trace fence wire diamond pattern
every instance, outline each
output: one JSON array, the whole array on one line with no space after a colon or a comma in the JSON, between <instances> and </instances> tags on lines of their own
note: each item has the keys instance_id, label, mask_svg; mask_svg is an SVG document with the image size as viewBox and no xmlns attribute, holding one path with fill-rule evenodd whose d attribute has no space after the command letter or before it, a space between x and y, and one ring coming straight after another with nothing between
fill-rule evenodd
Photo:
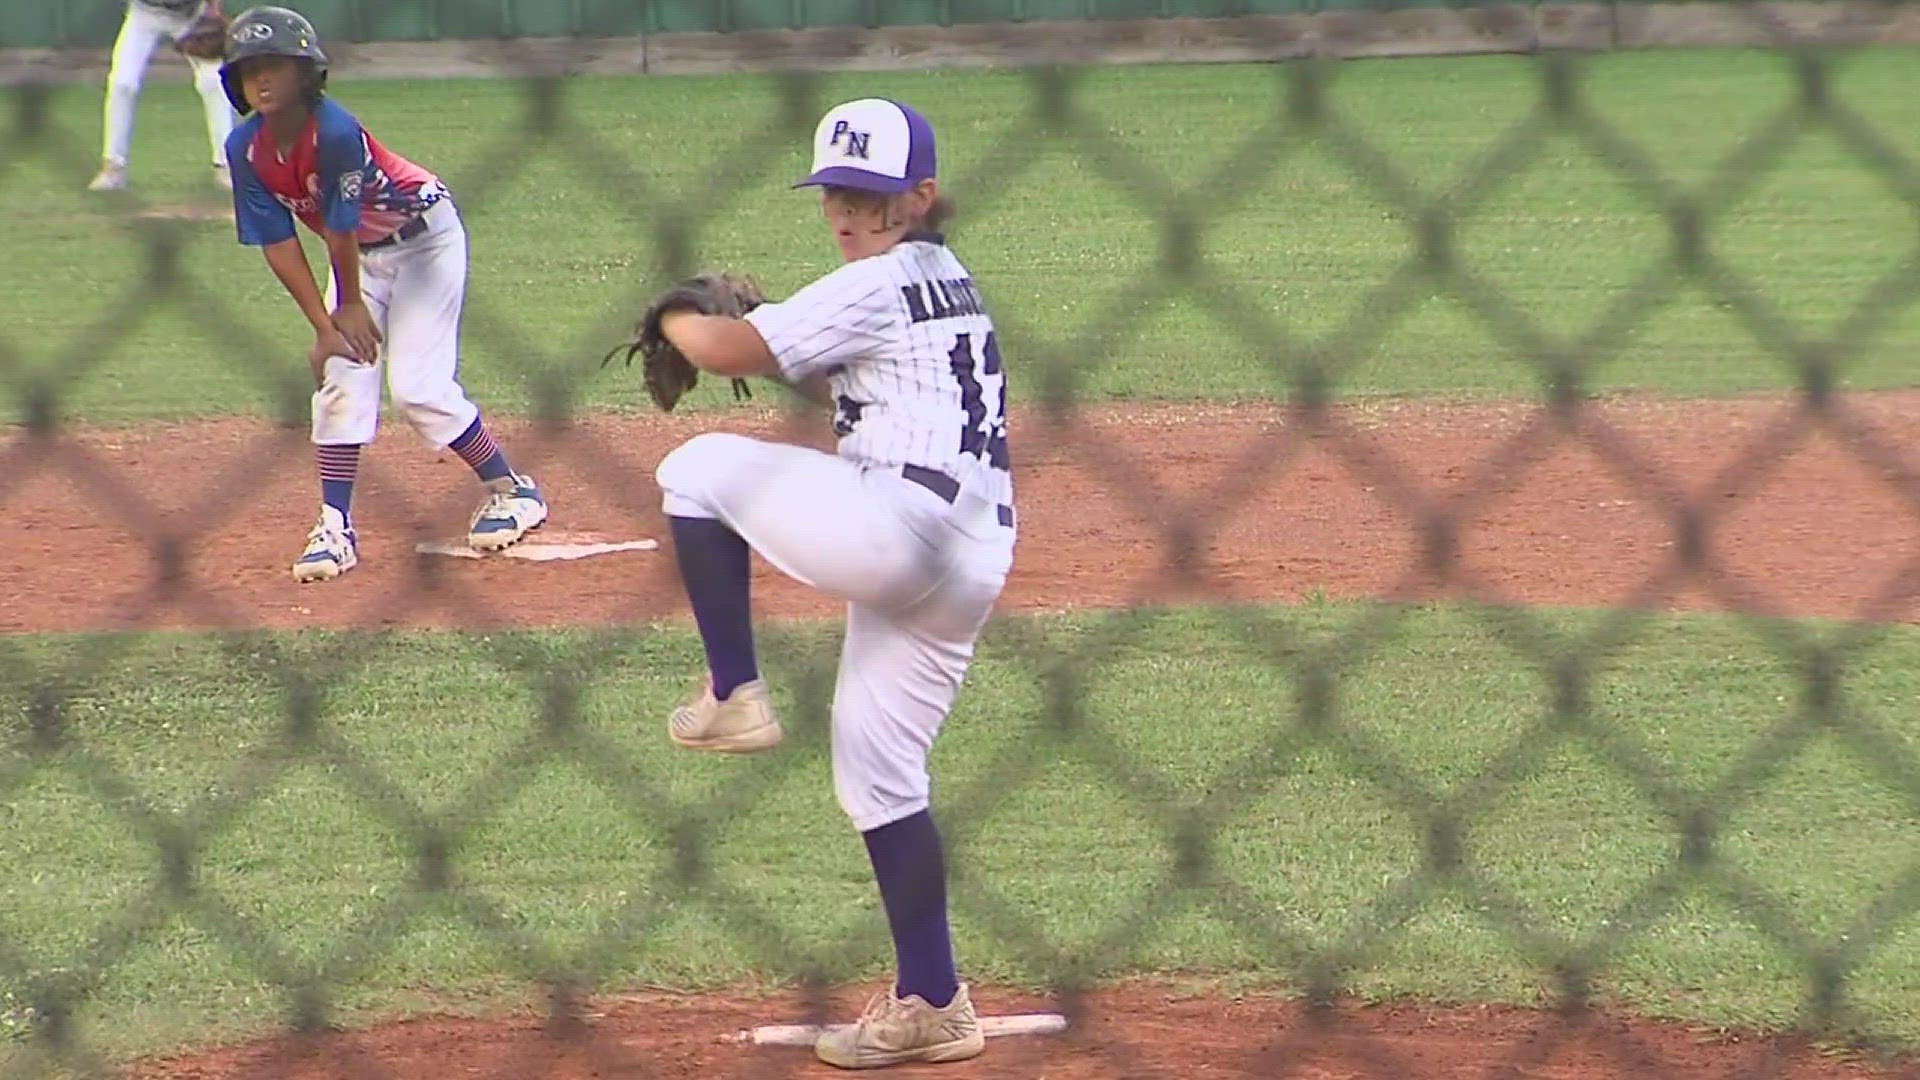
<instances>
[{"instance_id":1,"label":"fence wire diamond pattern","mask_svg":"<svg viewBox=\"0 0 1920 1080\"><path fill-rule=\"evenodd\" d=\"M1724 558L1722 524L1812 439L1842 447L1920 518L1920 475L1841 390L1849 365L1920 299L1920 244L1822 332L1787 315L1755 275L1716 247L1716 230L1814 132L1831 137L1920 222L1920 165L1833 89L1848 55L1804 48L1775 28L1796 91L1693 188L1668 176L1626 127L1588 102L1578 57L1540 55L1536 99L1450 187L1416 173L1343 111L1339 63L1304 59L1274 69L1276 111L1220 156L1222 183L1188 184L1166 174L1097 115L1083 72L1048 69L1022 75L1027 108L953 185L967 200L958 242L987 236L1041 158L1079 159L1104 196L1159 225L1158 248L1131 279L1087 277L1109 287L1077 327L1000 313L1029 403L1025 429L1158 535L1152 573L1114 584L1129 610L1061 630L1017 618L994 627L1026 735L998 749L942 799L957 923L1008 951L1072 1020L1099 981L1128 967L1155 927L1203 913L1308 1003L1297 1024L1266 1033L1238 1076L1439 1075L1348 1021L1336 1003L1394 949L1408 924L1440 904L1464 905L1531 968L1560 1021L1489 1075L1540 1075L1571 1042L1597 1040L1622 1076L1686 1075L1661 1049L1597 1021L1599 984L1642 933L1692 895L1715 898L1805 973L1798 1024L1817 1033L1850 1020L1849 982L1920 910L1920 850L1910 845L1877 899L1822 932L1794 896L1727 853L1727 826L1817 745L1835 747L1914 817L1920 817L1920 769L1903 704L1866 700L1851 684L1920 589L1920 557L1872 588L1858 621L1825 630L1789 621L1783 604ZM615 1076L682 1076L674 1063L601 1036L594 995L617 992L621 966L690 909L713 921L756 965L798 983L807 1020L831 1018L841 957L871 952L871 907L810 931L722 870L715 851L757 841L783 790L812 782L830 722L834 649L797 632L776 667L799 738L792 752L690 789L665 764L608 735L597 700L660 652L657 621L679 614L678 585L664 565L633 575L621 628L548 639L482 632L464 637L464 664L535 717L519 740L427 797L338 720L341 689L376 678L406 634L391 629L424 605L473 626L503 626L513 601L423 557L401 591L366 596L349 632L301 641L260 628L208 585L194 548L233 526L273 463L305 448L307 393L298 364L260 364L286 348L192 258L194 225L138 214L137 192L97 212L120 222L136 285L49 339L0 325L0 374L13 415L0 507L41 483L71 484L94 513L144 542L113 569L130 587L101 629L65 649L0 638L10 745L0 760L0 803L25 806L36 782L71 787L146 855L127 903L86 930L86 947L53 963L15 928L0 928L0 974L13 1076L115 1074L75 1019L135 953L180 925L276 995L287 1031L320 1036L352 1009L342 992L442 920L486 942L489 970L542 1000L545 1042L494 1062L493 1077L541 1077L563 1059ZM1168 596L1258 599L1212 576L1207 550L1232 520L1315 453L1363 481L1407 537L1407 558L1375 602L1323 633L1286 610L1239 604L1207 609L1215 629L1271 677L1269 698L1244 704L1243 746L1198 787L1135 749L1118 725L1155 721L1092 706L1117 657L1151 653L1169 628ZM712 183L682 195L658 184L633 148L600 137L550 50L492 49L500 78L524 87L524 114L496 118L458 188L464 214L480 217L543 163L561 162L622 215L605 226L634 238L628 310L702 264L715 223L766 186L834 93L821 75L780 76L780 105L712 144ZM1676 478L1591 401L1595 374L1677 294L1691 289L1721 305L1797 385L1798 407L1745 436L1734 463L1697 486ZM1585 328L1553 326L1462 255L1461 236L1558 135L1580 147L1666 229L1665 243ZM1475 522L1526 482L1536 465L1568 449L1586 454L1669 529L1667 555L1621 606L1571 632L1462 555ZM170 313L204 336L195 344L278 405L220 470L197 478L194 513L124 477L75 419L74 394L115 362L117 341ZM1214 484L1169 484L1130 446L1085 423L1094 385L1169 304L1203 311L1263 368L1284 418L1238 448ZM1539 387L1530 415L1445 492L1426 486L1387 434L1359 426L1337 407L1361 364L1433 298L1457 304ZM1613 664L1643 642L1656 608L1689 587L1711 595L1798 685L1775 719L1704 783L1596 700ZM1484 864L1479 837L1514 792L1560 753L1582 753L1658 817L1671 848L1591 930L1571 933ZM1394 649L1434 587L1474 602L1465 621L1538 681L1534 710L1452 783L1438 783L1349 709L1353 674ZM1311 151L1336 164L1354 197L1404 225L1404 255L1328 333L1285 324L1209 245L1288 159ZM1262 898L1275 869L1236 857L1231 839L1267 792L1316 756L1330 757L1411 831L1408 861L1329 934ZM239 868L217 863L266 794L303 769L323 774L407 871L305 949L232 890ZM100 720L106 684L151 663L146 635L180 617L206 624L220 673L264 712L257 742L234 754L206 793L177 800L120 757ZM561 943L525 927L510 900L474 877L488 831L520 813L541 775L568 769L617 812L604 827L647 839L660 857L627 881L627 893ZM976 856L1023 792L1066 762L1157 839L1144 874L1070 940ZM586 417L593 346L607 329L526 325L503 297L475 297L466 331L526 360L537 422L524 445L638 519L657 502ZM29 172L84 177L95 164L91 132L66 126L52 85L16 87L0 156L0 206L24 216ZM1164 1076L1141 1042L1161 1036L1111 1025L1061 1040L1099 1075ZM397 519L428 515L376 460L363 477ZM336 1075L393 1078L405 1069L329 1043ZM811 1061L740 1054L730 1076L804 1075ZM7 828L28 834L43 824L10 812Z\"/></svg>"}]
</instances>

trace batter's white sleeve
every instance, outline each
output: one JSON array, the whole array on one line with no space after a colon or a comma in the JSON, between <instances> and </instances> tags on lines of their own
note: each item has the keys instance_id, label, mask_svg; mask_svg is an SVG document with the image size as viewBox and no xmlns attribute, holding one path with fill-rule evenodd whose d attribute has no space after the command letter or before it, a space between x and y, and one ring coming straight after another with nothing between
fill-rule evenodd
<instances>
[{"instance_id":1,"label":"batter's white sleeve","mask_svg":"<svg viewBox=\"0 0 1920 1080\"><path fill-rule=\"evenodd\" d=\"M865 260L844 266L810 284L784 301L762 305L745 317L761 333L787 380L795 382L837 367L850 366L868 357L887 353L904 335L904 320L894 284L877 260Z\"/></svg>"}]
</instances>

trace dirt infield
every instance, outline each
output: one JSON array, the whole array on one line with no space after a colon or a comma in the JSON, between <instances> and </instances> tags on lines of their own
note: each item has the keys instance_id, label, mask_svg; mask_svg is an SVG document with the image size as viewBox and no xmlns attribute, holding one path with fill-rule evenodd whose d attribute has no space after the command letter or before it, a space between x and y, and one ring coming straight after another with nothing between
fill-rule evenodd
<instances>
[{"instance_id":1,"label":"dirt infield","mask_svg":"<svg viewBox=\"0 0 1920 1080\"><path fill-rule=\"evenodd\" d=\"M1339 407L1317 428L1270 405L1084 409L1064 428L1028 414L1013 425L1021 537L1006 610L1051 610L1164 602L1291 600L1307 597L1469 598L1506 604L1633 605L1914 622L1920 530L1920 392L1845 396L1831 422L1804 419L1793 400L1773 396L1709 403L1621 400L1589 404L1570 435L1533 404L1441 406L1400 402ZM4 454L13 543L0 575L0 632L152 627L317 627L609 625L684 617L652 469L679 440L716 427L827 445L824 427L796 428L776 410L691 418L589 418L558 429L499 424L517 466L540 479L555 510L548 537L662 541L660 549L553 563L416 557L415 543L460 536L479 490L465 466L390 423L367 456L355 509L363 564L339 582L298 587L288 575L317 501L305 434L242 421L65 434L49 445L19 433ZM755 613L774 617L832 615L839 606L760 569ZM1702 570L1681 558L1696 535Z\"/></svg>"},{"instance_id":2,"label":"dirt infield","mask_svg":"<svg viewBox=\"0 0 1920 1080\"><path fill-rule=\"evenodd\" d=\"M882 1075L950 1077L954 1080L1255 1080L1453 1080L1457 1078L1589 1080L1602 1077L1641 1080L1750 1077L1771 1080L1858 1080L1920 1077L1920 1067L1845 1058L1791 1039L1757 1039L1589 1012L1576 1017L1504 1007L1440 1008L1346 1004L1319 1014L1274 997L1216 998L1142 984L1091 993L1074 1003L988 991L976 1000L991 1013L1059 1011L1071 1018L1067 1035L991 1039L985 1054L967 1063L889 1070ZM477 1078L499 1080L641 1078L819 1078L848 1075L814 1061L804 1048L741 1046L727 1037L757 1024L818 1022L797 997L755 1002L649 994L606 1003L574 1024L558 1025L532 1014L504 1020L427 1019L302 1044L291 1039L142 1064L128 1080L317 1080L336 1077ZM861 999L852 991L835 996L839 1012L857 1010Z\"/></svg>"},{"instance_id":3,"label":"dirt infield","mask_svg":"<svg viewBox=\"0 0 1920 1080\"><path fill-rule=\"evenodd\" d=\"M1742 611L1913 622L1920 539L1920 392L1844 396L1830 419L1806 418L1781 396L1706 403L1624 400L1590 403L1573 426L1558 429L1537 405L1381 403L1338 407L1319 426L1270 405L1085 409L1060 428L1031 413L1014 424L1022 541L1004 609L1029 611L1203 600L1293 600L1311 595ZM414 543L457 535L477 493L466 468L391 426L368 455L358 506L364 564L337 583L297 587L286 572L314 512L306 435L243 421L73 433L43 442L18 432L6 455L12 557L0 567L0 628L11 632L143 627L543 626L685 619L651 470L678 441L710 427L827 442L824 429L795 430L775 411L691 418L594 418L560 429L500 424L505 446L546 488L556 512L548 534L599 540L659 539L659 549L548 563L415 556ZM1069 1037L997 1040L979 1062L938 1070L953 1077L1697 1077L1920 1077L1920 1065L1872 1067L1782 1039L1740 1038L1604 1015L1571 1027L1554 1014L1511 1009L1342 1008L1329 1026L1278 1000L1190 997L1150 985L1098 992L1074 1005ZM801 1050L747 1049L723 1038L745 1026L805 1020L799 1000L661 996L595 1002L583 1046L550 1040L538 1016L493 1021L426 1019L345 1035L298 1060L294 1043L276 1042L139 1065L131 1075L156 1080L242 1077L649 1077L826 1075ZM754 604L762 617L833 615L839 606L760 570ZM986 1009L1064 1008L984 989Z\"/></svg>"}]
</instances>

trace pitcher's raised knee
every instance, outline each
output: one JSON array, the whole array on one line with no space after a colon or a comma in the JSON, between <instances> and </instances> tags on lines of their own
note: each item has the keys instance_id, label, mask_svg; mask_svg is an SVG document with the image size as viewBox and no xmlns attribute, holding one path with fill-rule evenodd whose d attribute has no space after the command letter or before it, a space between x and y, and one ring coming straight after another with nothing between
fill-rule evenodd
<instances>
[{"instance_id":1,"label":"pitcher's raised knee","mask_svg":"<svg viewBox=\"0 0 1920 1080\"><path fill-rule=\"evenodd\" d=\"M756 445L754 440L733 433L709 432L691 438L666 455L656 468L655 478L663 494L667 513L696 516L691 510L705 501L704 497L714 483L728 474Z\"/></svg>"}]
</instances>

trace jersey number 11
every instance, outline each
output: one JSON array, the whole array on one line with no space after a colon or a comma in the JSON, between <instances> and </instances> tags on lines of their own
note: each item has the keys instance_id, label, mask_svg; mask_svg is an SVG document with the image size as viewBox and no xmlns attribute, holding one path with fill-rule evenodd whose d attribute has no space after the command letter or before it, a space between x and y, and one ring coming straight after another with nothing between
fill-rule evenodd
<instances>
[{"instance_id":1,"label":"jersey number 11","mask_svg":"<svg viewBox=\"0 0 1920 1080\"><path fill-rule=\"evenodd\" d=\"M960 434L960 448L963 453L986 458L994 468L1010 470L1006 415L1006 379L995 334L990 331L984 336L980 356L975 356L972 334L958 333L954 347L949 356L953 373L961 387L961 402L967 418ZM995 404L990 416L981 378L997 376L999 381L995 392Z\"/></svg>"}]
</instances>

